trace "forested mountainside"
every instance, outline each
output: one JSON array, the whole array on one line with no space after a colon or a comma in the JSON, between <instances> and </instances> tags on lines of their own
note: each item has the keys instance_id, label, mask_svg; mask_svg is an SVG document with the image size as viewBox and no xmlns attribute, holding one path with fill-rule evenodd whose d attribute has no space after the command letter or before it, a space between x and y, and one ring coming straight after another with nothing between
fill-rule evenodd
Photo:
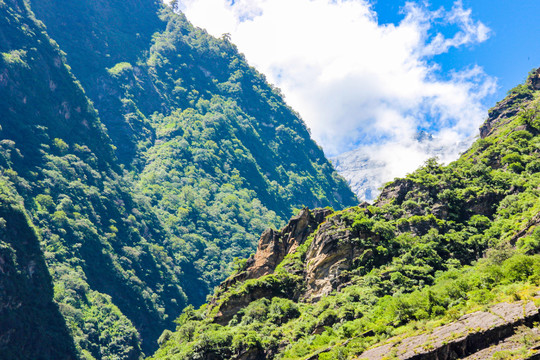
<instances>
[{"instance_id":1,"label":"forested mountainside","mask_svg":"<svg viewBox=\"0 0 540 360\"><path fill-rule=\"evenodd\" d=\"M17 200L17 196L4 179L0 179L0 354L3 359L17 359L32 356L37 356L41 359L51 360L55 359L68 360L76 358L75 347L64 320L53 300L53 284L45 263L37 234Z\"/></svg>"},{"instance_id":2,"label":"forested mountainside","mask_svg":"<svg viewBox=\"0 0 540 360\"><path fill-rule=\"evenodd\" d=\"M540 69L530 73L526 82L509 91L508 96L489 111L489 116L480 130L481 138L455 162L443 167L433 159L412 174L387 184L373 205L366 203L340 211L329 209L303 210L279 231L267 230L261 237L256 254L251 257L218 288L207 304L196 310L189 306L179 318L176 332L165 331L160 339L161 347L152 359L428 359L537 358L540 339L538 326L540 298L540 110Z\"/></svg>"},{"instance_id":3,"label":"forested mountainside","mask_svg":"<svg viewBox=\"0 0 540 360\"><path fill-rule=\"evenodd\" d=\"M227 39L214 39L156 1L46 1L4 0L0 2L0 175L7 211L0 224L8 231L13 231L12 216L29 228L2 238L2 261L18 272L1 279L0 310L10 312L9 323L0 320L0 347L14 359L43 358L136 359L155 350L157 339L164 329L173 327L173 321L187 304L201 305L208 293L232 271L234 257L246 257L255 250L258 234L268 227L280 227L296 208L304 206L332 206L338 209L355 204L356 198L313 141L301 119L283 102L281 95L251 68ZM44 352L48 341L53 334L58 345ZM9 325L18 322L18 326L3 333ZM39 329L25 339L24 332ZM51 309L47 314L36 315L42 309Z\"/></svg>"},{"instance_id":4,"label":"forested mountainside","mask_svg":"<svg viewBox=\"0 0 540 360\"><path fill-rule=\"evenodd\" d=\"M308 131L301 119L283 101L281 95L266 82L263 76L248 66L244 58L227 39L216 39L191 25L182 14L176 15L153 0L140 0L135 4L118 1L85 1L80 2L60 1L36 1L31 4L38 18L44 21L51 36L67 54L67 60L97 108L115 147L120 160L131 173L131 178L168 230L192 248L188 253L197 253L193 259L206 284L201 295L189 290L189 297L202 302L208 290L223 280L227 262L236 257L245 257L253 251L258 234L271 225L280 224L292 214L293 207L310 206L331 206L337 208L357 204L356 198L342 178L337 175L319 147L310 139ZM146 40L154 30L151 43L142 41L131 43L126 53L114 41L122 43L129 34L133 36L135 24L139 24L137 36Z\"/></svg>"},{"instance_id":5,"label":"forested mountainside","mask_svg":"<svg viewBox=\"0 0 540 360\"><path fill-rule=\"evenodd\" d=\"M140 338L154 338L170 320L166 319L167 314L176 315L186 304L186 297L180 286L181 269L170 259L172 253L165 251L163 245L169 238L150 206L134 197L132 186L123 180L119 165L115 161L113 147L91 104L63 61L62 55L29 13L23 1L3 2L0 30L1 71L0 104L2 135L1 161L2 179L21 196L22 206L38 229L45 259L54 284L54 297L81 353L103 358L114 355L136 359L140 353ZM21 352L21 358L33 358L32 353Z\"/></svg>"}]
</instances>

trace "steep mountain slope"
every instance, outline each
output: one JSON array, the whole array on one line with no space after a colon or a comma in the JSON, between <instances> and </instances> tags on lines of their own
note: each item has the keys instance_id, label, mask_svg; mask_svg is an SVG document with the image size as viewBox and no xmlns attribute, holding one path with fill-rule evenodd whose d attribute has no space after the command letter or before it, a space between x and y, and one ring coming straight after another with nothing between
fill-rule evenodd
<instances>
[{"instance_id":1,"label":"steep mountain slope","mask_svg":"<svg viewBox=\"0 0 540 360\"><path fill-rule=\"evenodd\" d=\"M61 359L76 359L75 346L57 306L53 301L53 289L52 280L47 269L36 233L26 216L20 205L15 202L17 196L7 184L3 176L0 181L0 355L6 359L25 359L38 358L46 360Z\"/></svg>"},{"instance_id":2,"label":"steep mountain slope","mask_svg":"<svg viewBox=\"0 0 540 360\"><path fill-rule=\"evenodd\" d=\"M312 211L305 209L280 231L266 231L261 238L257 252L218 288L209 303L198 310L188 308L177 321L179 325L175 333L165 332L161 338L161 347L153 359L237 358L321 359L405 357L407 341L425 341L420 345L426 352L426 357L409 357L431 359L440 350L429 352L441 344L460 339L462 335L436 338L437 327L476 310L488 310L492 303L524 299L535 302L540 286L540 163L540 70L531 72L526 83L510 91L507 97L493 108L481 130L481 138L457 161L444 167L431 160L411 175L387 184L375 203L335 212L329 209ZM521 320L513 322L509 316L498 336L488 339L490 325L475 332L474 325L452 324L450 328L469 328L473 337L486 336L482 343L486 348L511 335ZM396 352L365 351L393 336ZM530 327L539 316L535 306L519 316L530 315ZM523 356L533 355L537 350L525 344ZM432 335L414 338L409 336L432 331ZM481 349L470 347L461 357ZM516 308L533 306L526 302ZM499 318L493 326L502 326Z\"/></svg>"},{"instance_id":3,"label":"steep mountain slope","mask_svg":"<svg viewBox=\"0 0 540 360\"><path fill-rule=\"evenodd\" d=\"M284 102L278 91L267 84L263 76L248 66L244 58L227 39L216 39L191 25L182 14L175 14L151 0L141 0L138 8L121 2L85 0L76 4L66 2L36 1L31 3L38 17L44 21L51 35L67 53L68 60L99 111L122 161L132 172L129 180L138 184L138 192L146 197L161 221L174 236L172 247L188 249L183 254L203 279L204 284L185 289L192 302L201 303L210 289L224 279L234 257L245 257L252 252L257 239L253 236L273 224L281 225L292 213L293 208L304 206L331 206L339 208L356 204L356 198L341 177L337 175L319 147L312 141L303 122ZM124 55L123 47L114 45L123 41L130 28L121 25L135 19L140 37L147 38L149 32L159 29L146 44L137 37ZM101 39L115 39L104 43L98 42L99 48L81 47L80 43L92 43L97 33ZM93 14L106 13L105 19L95 20ZM71 27L80 29L76 32L63 30ZM120 19L113 23L108 18Z\"/></svg>"},{"instance_id":4,"label":"steep mountain slope","mask_svg":"<svg viewBox=\"0 0 540 360\"><path fill-rule=\"evenodd\" d=\"M161 245L165 240L165 232L149 207L135 199L121 177L112 146L91 104L65 64L61 54L32 16L23 1L2 2L0 22L1 80L0 93L2 174L24 199L24 206L39 230L46 260L54 282L55 297L81 352L95 357L118 356L139 358L141 337L149 340L142 345L151 350L155 338L171 321L166 314L175 316L187 302L180 285L181 270L174 266Z\"/></svg>"},{"instance_id":5,"label":"steep mountain slope","mask_svg":"<svg viewBox=\"0 0 540 360\"><path fill-rule=\"evenodd\" d=\"M324 157L298 116L282 102L281 96L257 74L227 40L214 39L154 1L46 1L0 0L0 171L3 181L21 197L24 210L38 233L45 260L54 284L54 299L74 341L78 357L89 359L137 359L156 350L156 340L188 303L201 304L210 290L232 271L234 257L249 255L256 247L257 234L267 227L281 225L296 207L330 205L338 208L356 203L354 195ZM59 334L58 357L71 351ZM58 322L51 320L51 330L45 324L42 332L60 333ZM48 26L47 30L30 9L30 2ZM36 337L35 349L39 349L47 338ZM7 342L5 349L12 351L18 342ZM48 36L49 31L59 38L60 46Z\"/></svg>"},{"instance_id":6,"label":"steep mountain slope","mask_svg":"<svg viewBox=\"0 0 540 360\"><path fill-rule=\"evenodd\" d=\"M152 36L155 32L164 30L166 25L156 14L161 7L161 0L137 0L133 1L101 0L93 1L41 0L29 2L37 17L45 23L49 35L59 43L61 48L66 54L68 63L99 111L101 120L107 127L112 140L117 149L116 153L121 162L130 164L137 155L139 143L144 143L153 138L153 131L146 118L139 114L135 105L127 101L128 96L124 96L124 87L133 87L138 91L146 106L145 114L150 114L161 109L161 99L146 76L142 81L133 76L117 81L107 71L119 63L136 64L143 51L148 51Z\"/></svg>"},{"instance_id":7,"label":"steep mountain slope","mask_svg":"<svg viewBox=\"0 0 540 360\"><path fill-rule=\"evenodd\" d=\"M227 139L232 145L216 143L223 152L230 148L233 154L214 154L216 158L232 161L229 167L236 170L246 183L244 187L254 192L264 205L281 216L290 216L290 202L312 206L353 204L355 199L341 179L333 172L321 149L310 139L308 131L298 115L284 103L279 91L268 84L263 76L248 66L244 58L227 38L216 39L190 24L182 14L173 14L169 8L161 8L154 0L141 0L136 4L108 1L83 1L76 4L64 1L36 1L32 6L38 17L44 21L51 35L67 53L68 60L98 109L114 143L119 149L130 141L143 150L166 141L178 142L183 137L182 122L194 122L198 119L181 119L186 116L206 116L199 126L204 141L188 140L194 157L200 148L210 152L214 149L205 142ZM124 53L124 47L114 45L125 40L117 35L118 30L125 37L137 23L141 23L136 41L129 41L130 47ZM81 49L80 43L92 43L97 34L103 43L98 50L91 48ZM152 44L141 41L151 29L162 30L153 35ZM133 130L131 135L116 129L120 124ZM120 159L129 165L131 159L120 152ZM234 131L235 138L229 137L219 131ZM99 21L95 21L93 14L107 14ZM109 18L119 19L113 27ZM149 127L146 136L140 129ZM64 31L69 28L76 28L81 31ZM71 53L81 58L71 59ZM115 39L106 43L101 39ZM188 114L181 112L191 108Z\"/></svg>"}]
</instances>

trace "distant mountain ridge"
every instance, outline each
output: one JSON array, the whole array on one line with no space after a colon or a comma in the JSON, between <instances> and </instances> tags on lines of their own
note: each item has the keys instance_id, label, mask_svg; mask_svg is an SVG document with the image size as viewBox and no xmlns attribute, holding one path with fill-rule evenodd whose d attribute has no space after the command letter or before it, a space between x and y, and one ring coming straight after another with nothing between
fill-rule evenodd
<instances>
[{"instance_id":1,"label":"distant mountain ridge","mask_svg":"<svg viewBox=\"0 0 540 360\"><path fill-rule=\"evenodd\" d=\"M341 154L330 159L339 174L345 178L351 188L361 200L370 201L377 197L379 187L384 183L383 174L385 163L381 161L375 161L371 159L369 150L361 149L357 149L346 153Z\"/></svg>"}]
</instances>

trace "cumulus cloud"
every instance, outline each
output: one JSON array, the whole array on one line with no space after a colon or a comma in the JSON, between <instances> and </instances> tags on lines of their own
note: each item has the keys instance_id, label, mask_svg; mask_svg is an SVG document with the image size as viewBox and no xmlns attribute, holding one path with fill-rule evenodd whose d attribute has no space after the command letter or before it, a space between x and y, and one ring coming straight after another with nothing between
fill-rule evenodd
<instances>
[{"instance_id":1,"label":"cumulus cloud","mask_svg":"<svg viewBox=\"0 0 540 360\"><path fill-rule=\"evenodd\" d=\"M482 100L494 91L496 82L477 65L443 74L436 57L453 49L486 41L491 32L484 24L472 18L471 9L465 9L460 1L456 1L450 9L430 9L421 3L409 2L403 8L403 20L398 24L379 24L376 14L367 0L178 0L177 5L195 25L205 28L216 37L229 32L232 40L245 55L250 63L264 73L271 82L281 88L289 104L298 111L311 130L314 138L330 157L360 147L376 150L372 157L387 165L384 169L386 176L402 175L412 170L430 156L430 147L419 147L415 138L420 129L433 134L439 153L446 159L455 158L463 148L463 139L471 139L486 114Z\"/></svg>"}]
</instances>

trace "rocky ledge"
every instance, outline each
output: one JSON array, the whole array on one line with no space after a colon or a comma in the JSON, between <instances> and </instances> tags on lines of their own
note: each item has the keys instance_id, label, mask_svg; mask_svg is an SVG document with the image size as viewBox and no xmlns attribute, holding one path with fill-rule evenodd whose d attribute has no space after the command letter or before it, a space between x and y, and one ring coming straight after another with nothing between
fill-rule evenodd
<instances>
[{"instance_id":1,"label":"rocky ledge","mask_svg":"<svg viewBox=\"0 0 540 360\"><path fill-rule=\"evenodd\" d=\"M377 360L388 358L407 360L487 359L496 357L497 353L503 352L507 354L514 352L516 356L511 358L529 359L538 357L538 347L540 340L537 329L532 326L540 320L539 308L531 301L521 301L513 303L500 303L490 308L486 311L478 311L464 316L454 322L436 328L430 332L412 336L401 336L390 339L384 344L368 350L359 356L358 359Z\"/></svg>"},{"instance_id":2,"label":"rocky ledge","mask_svg":"<svg viewBox=\"0 0 540 360\"><path fill-rule=\"evenodd\" d=\"M317 229L320 224L324 222L327 216L333 213L333 210L327 209L316 209L311 211L305 207L297 215L293 217L285 227L280 230L268 229L261 235L256 253L249 258L246 263L243 270L232 277L226 280L222 286L228 288L235 283L241 281L258 278L274 272L276 268L287 255L294 252L299 245L303 244L312 233Z\"/></svg>"}]
</instances>

